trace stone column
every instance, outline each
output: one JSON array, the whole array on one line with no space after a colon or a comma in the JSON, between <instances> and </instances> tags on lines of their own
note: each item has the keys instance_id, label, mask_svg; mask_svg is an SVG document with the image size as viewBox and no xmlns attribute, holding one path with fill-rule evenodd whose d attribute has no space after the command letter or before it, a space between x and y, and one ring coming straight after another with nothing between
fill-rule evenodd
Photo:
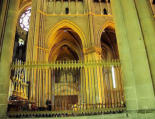
<instances>
[{"instance_id":1,"label":"stone column","mask_svg":"<svg viewBox=\"0 0 155 119\"><path fill-rule=\"evenodd\" d=\"M33 0L32 5L31 15L30 22L29 36L28 37L27 48L26 61L37 61L37 57L38 43L39 32L40 14L38 11L40 8L40 6L41 0Z\"/></svg>"},{"instance_id":2,"label":"stone column","mask_svg":"<svg viewBox=\"0 0 155 119\"><path fill-rule=\"evenodd\" d=\"M122 66L121 64L123 75L124 88L125 98L126 102L127 110L133 110L137 109L137 98L136 94L135 79L133 72L132 58L131 52L130 50L128 41L126 28L124 20L123 11L120 1L121 0L111 0L112 12L112 13L114 17L115 26L117 41L119 52L121 62Z\"/></svg>"},{"instance_id":3,"label":"stone column","mask_svg":"<svg viewBox=\"0 0 155 119\"><path fill-rule=\"evenodd\" d=\"M41 0L33 0L32 2L32 6L30 22L30 26L28 39L27 46L26 61L29 62L37 62L38 60L38 52L37 54L38 50L39 35L40 19L40 13L38 12L39 8L40 10ZM39 82L38 81L43 79L40 78L36 79L36 75L33 76L33 72L34 73L36 74L37 73L35 72L40 70L35 70L33 67L32 70L30 70L31 73L29 74L30 80L30 99L28 100L33 101L35 101L38 105L38 100L33 98L34 97L38 97L38 95L37 91L41 92L42 90L43 89L37 86L39 86ZM38 83L35 83L36 82ZM40 93L39 94L40 96Z\"/></svg>"},{"instance_id":4,"label":"stone column","mask_svg":"<svg viewBox=\"0 0 155 119\"><path fill-rule=\"evenodd\" d=\"M12 60L13 50L15 36L17 20L17 13L19 6L19 4L20 0L15 0L17 1L11 0L7 0L10 1L6 4L9 4L9 8L8 15L6 20L5 33L4 31L3 44L2 51L0 61L0 118L5 118L6 116L7 107L8 103L8 93L9 89L10 71L10 65ZM3 23L4 25L4 22Z\"/></svg>"},{"instance_id":5,"label":"stone column","mask_svg":"<svg viewBox=\"0 0 155 119\"><path fill-rule=\"evenodd\" d=\"M154 44L155 46L155 39L154 41L155 35L155 20L152 13L150 2L149 0L135 0L136 9L138 14L138 16L140 23L144 39L146 49L147 53L150 66L150 68L152 75L153 82L154 88L154 93L155 91L155 49Z\"/></svg>"},{"instance_id":6,"label":"stone column","mask_svg":"<svg viewBox=\"0 0 155 119\"><path fill-rule=\"evenodd\" d=\"M132 65L133 66L132 69L136 86L136 92L137 98L138 110L152 109L155 107L154 94L153 90L151 74L150 72L148 60L145 47L143 36L141 30L141 29L134 2L134 0L120 0L121 2L124 19L124 21L126 28L126 37L128 40L129 47L130 49Z\"/></svg>"},{"instance_id":7,"label":"stone column","mask_svg":"<svg viewBox=\"0 0 155 119\"><path fill-rule=\"evenodd\" d=\"M1 14L3 2L3 0L1 0L0 3L0 16Z\"/></svg>"},{"instance_id":8,"label":"stone column","mask_svg":"<svg viewBox=\"0 0 155 119\"><path fill-rule=\"evenodd\" d=\"M87 40L88 43L85 45L89 47L88 48L92 46L93 45L95 45L94 41L95 43L94 39L95 41L94 37L94 33L93 29L94 31L93 26L93 17L91 13L92 12L91 9L91 0L87 0L88 10L88 21L90 33L89 32L90 37L90 41Z\"/></svg>"},{"instance_id":9,"label":"stone column","mask_svg":"<svg viewBox=\"0 0 155 119\"><path fill-rule=\"evenodd\" d=\"M3 21L6 21L7 16L8 12L8 8L9 4L8 5L8 0L5 0L4 2L4 0L0 2L1 5L0 6L1 7L3 8L0 8L1 12L0 10L0 57L1 55L2 48L4 33L6 24L7 23Z\"/></svg>"},{"instance_id":10,"label":"stone column","mask_svg":"<svg viewBox=\"0 0 155 119\"><path fill-rule=\"evenodd\" d=\"M85 84L85 91L86 89L85 93L87 94L85 94L86 98L85 96L86 101L84 101L88 104L105 104L104 88L103 83L104 85L103 81L103 77L102 68L101 66L97 66L91 65L91 61L95 61L96 62L101 60L101 53L102 49L100 48L95 47L91 47L91 48L84 49L85 61L87 63L89 63L89 65L85 67L84 68L85 71L84 72L85 76L83 84Z\"/></svg>"}]
</instances>

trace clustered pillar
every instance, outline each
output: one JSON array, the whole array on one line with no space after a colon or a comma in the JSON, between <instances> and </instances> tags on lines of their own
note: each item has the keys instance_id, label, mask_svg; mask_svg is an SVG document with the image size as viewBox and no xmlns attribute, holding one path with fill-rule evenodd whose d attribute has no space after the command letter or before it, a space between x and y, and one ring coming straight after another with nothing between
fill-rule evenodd
<instances>
[{"instance_id":1,"label":"clustered pillar","mask_svg":"<svg viewBox=\"0 0 155 119\"><path fill-rule=\"evenodd\" d=\"M125 97L126 101L127 111L134 110L142 110L155 109L154 88L155 83L153 85L152 81L155 82L155 53L154 54L155 48L154 46L155 42L154 38L155 32L155 25L154 21L153 16L146 0L111 0L112 8L115 24L117 40L119 51L120 58L122 66L124 85L124 89ZM6 117L7 108L8 102L8 95L10 70L10 66L12 59L14 39L15 37L17 18L17 13L19 6L20 0L5 0L8 2L3 2L3 7L9 4L8 15L6 21L0 22L0 23L4 24L6 22L5 28L5 32L0 31L0 36L3 32L4 37L3 38L3 45L0 60L0 117ZM38 34L40 15L37 11L40 7L40 0L33 0L32 7L32 15L31 19L29 39L28 43L27 56L27 61L32 61L30 60L36 61L37 57L37 52L35 47L32 52L32 47L38 44L37 40L39 35ZM96 94L100 97L101 93L96 90L97 87L102 87L100 83L96 83L95 87L91 87L89 91L87 91L87 87L85 93L92 92L92 98L91 103L95 103L92 101L97 99L94 97ZM101 58L95 50L93 52L86 56L85 61L87 61L87 58L90 59L100 60ZM92 42L88 44L90 48L92 43L94 46L94 40L93 29L91 29L90 36L90 40ZM89 16L90 21L89 22L90 28L92 28L92 18L93 17ZM96 78L98 73L99 69L97 69L94 75ZM89 83L88 77L86 77L86 83ZM91 73L90 69L85 69L86 70L90 70L85 72ZM3 17L4 14L0 14L2 19ZM104 101L99 99L98 102ZM1 13L4 13L5 8ZM92 81L99 81L100 79ZM89 12L91 11L89 6ZM90 76L87 73L86 76Z\"/></svg>"},{"instance_id":2,"label":"clustered pillar","mask_svg":"<svg viewBox=\"0 0 155 119\"><path fill-rule=\"evenodd\" d=\"M148 61L150 66L151 74L152 75L154 91L155 91L155 52L154 54L155 50L155 46L154 48L155 42L154 38L155 36L155 20L152 13L151 6L151 4L149 7L150 1L148 0L135 0L135 5L138 15L141 28L144 39L145 46L146 48L146 52L148 57Z\"/></svg>"},{"instance_id":3,"label":"clustered pillar","mask_svg":"<svg viewBox=\"0 0 155 119\"><path fill-rule=\"evenodd\" d=\"M143 20L145 19L141 20L145 13L137 14L136 8L134 0L112 0L112 7L114 19L116 26L116 32L119 50L120 52L120 57L122 65L122 69L124 74L124 86L125 94L126 98L127 110L141 110L154 109L155 105L154 97L154 93L152 84L152 80L148 57L147 56L147 51L144 40L147 40L142 36L144 35L142 31L145 28L141 29L140 23L143 22L143 28L145 22L145 25L149 23ZM146 0L143 0L141 4L137 4L139 7L145 4L147 5L147 4L143 2ZM146 36L149 38L151 34L147 34L147 31L144 31ZM145 7L140 7L145 11L144 9L147 9L146 5ZM152 32L155 30L152 30L148 32ZM139 19L138 15L139 15L141 19ZM150 65L154 66L152 65L150 61ZM152 19L146 18L150 20ZM154 27L154 24L150 24L153 25ZM153 26L148 25L151 27ZM149 39L152 40L154 39Z\"/></svg>"},{"instance_id":4,"label":"clustered pillar","mask_svg":"<svg viewBox=\"0 0 155 119\"><path fill-rule=\"evenodd\" d=\"M2 24L5 24L6 23L5 28L5 32L1 32L0 34L4 33L2 34L4 35L3 40L3 45L0 60L0 118L5 118L6 116L8 101L9 82L10 78L10 66L12 59L13 52L13 48L15 36L16 31L17 15L18 15L17 13L19 6L19 0L13 1L15 0L7 0L7 4L4 1L3 7L9 5L8 14L6 21L5 21L6 20L4 20ZM3 15L2 13L1 15Z\"/></svg>"}]
</instances>

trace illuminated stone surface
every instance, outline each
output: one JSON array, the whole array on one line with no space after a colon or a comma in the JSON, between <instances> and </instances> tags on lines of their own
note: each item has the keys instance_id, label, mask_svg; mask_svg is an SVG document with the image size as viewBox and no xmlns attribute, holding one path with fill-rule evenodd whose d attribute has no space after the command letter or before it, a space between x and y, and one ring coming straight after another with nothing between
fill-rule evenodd
<instances>
[{"instance_id":1,"label":"illuminated stone surface","mask_svg":"<svg viewBox=\"0 0 155 119\"><path fill-rule=\"evenodd\" d=\"M79 47L75 48L72 44L71 48L83 51L83 53L79 59L82 58L86 61L92 59L99 60L104 57L110 58L110 54L105 54L101 56L101 52L105 51L110 48L108 47L102 50L100 41L101 35L107 27L111 27L115 29L117 40L119 56L122 68L124 89L127 111L130 111L129 114L124 113L120 114L111 114L91 116L69 117L67 118L81 118L88 119L86 118L99 119L155 119L155 100L154 96L155 78L155 42L154 38L155 34L155 21L150 7L152 6L154 12L154 5L149 5L147 0L111 0L111 5L102 3L93 3L93 0L85 0L76 4L71 0L70 4L64 2L62 7L61 1L57 1L57 4L53 4L52 0L47 3L43 3L44 0L32 0L32 5L30 0L3 0L3 5L0 14L0 36L3 40L3 46L1 43L0 58L0 118L6 118L7 107L8 103L8 94L10 75L10 65L12 61L15 34L17 22L21 24L20 25L24 30L19 31L22 36L29 28L26 59L28 61L56 61L56 54L60 54L58 59L67 59L64 54L69 51L69 47L61 47L64 52L60 52L59 48L54 54L51 49L56 42L59 46L59 39L54 36L59 35L60 41L64 38L69 38L72 43L75 44L77 43L68 35L61 36L61 34L65 34L67 30L64 30L64 33L59 30L62 28L70 28L69 31L77 37L79 36L81 40L80 44L83 48ZM30 27L28 18L25 13L30 17L30 11L26 11L24 10L31 6L32 8ZM103 11L103 7L107 8L108 14L104 16ZM68 53L69 59L74 56ZM92 92L98 90L91 88ZM70 11L65 11L67 7Z\"/></svg>"}]
</instances>

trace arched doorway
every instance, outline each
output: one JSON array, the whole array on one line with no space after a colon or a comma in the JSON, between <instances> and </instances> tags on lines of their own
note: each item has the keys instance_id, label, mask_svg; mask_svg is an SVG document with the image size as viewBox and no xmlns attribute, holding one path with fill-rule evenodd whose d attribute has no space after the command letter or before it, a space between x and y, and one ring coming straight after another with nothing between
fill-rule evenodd
<instances>
[{"instance_id":1,"label":"arched doorway","mask_svg":"<svg viewBox=\"0 0 155 119\"><path fill-rule=\"evenodd\" d=\"M119 107L124 106L123 86L121 76L121 69L120 65L116 65L115 62L118 61L119 61L119 53L116 36L114 27L108 26L107 26L102 33L100 41L101 41L102 54L101 55L102 59L113 64L115 64L104 68L102 71L103 71L104 86L105 102L105 107Z\"/></svg>"},{"instance_id":2,"label":"arched doorway","mask_svg":"<svg viewBox=\"0 0 155 119\"><path fill-rule=\"evenodd\" d=\"M80 68L65 68L60 66L54 69L51 69L51 81L52 87L51 85L52 101L51 99L52 106L52 110L68 110L72 109L74 105L78 104L79 99L80 87ZM74 61L76 62L80 60L83 60L83 54L82 49L83 49L81 40L78 34L72 29L67 27L63 27L56 31L54 36L55 36L53 45L51 46L49 55L48 60L48 62L58 62L61 64L63 63L69 65L71 64L68 62Z\"/></svg>"}]
</instances>

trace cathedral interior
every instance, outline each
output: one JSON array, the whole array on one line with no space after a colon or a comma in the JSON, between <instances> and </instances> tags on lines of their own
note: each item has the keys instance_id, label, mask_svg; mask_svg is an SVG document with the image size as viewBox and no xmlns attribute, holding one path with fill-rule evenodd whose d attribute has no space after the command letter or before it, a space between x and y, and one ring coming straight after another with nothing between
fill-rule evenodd
<instances>
[{"instance_id":1,"label":"cathedral interior","mask_svg":"<svg viewBox=\"0 0 155 119\"><path fill-rule=\"evenodd\" d=\"M155 119L155 38L155 0L15 0L0 0L0 118L4 119L17 118L50 118L55 117L84 118L123 119Z\"/></svg>"}]
</instances>

